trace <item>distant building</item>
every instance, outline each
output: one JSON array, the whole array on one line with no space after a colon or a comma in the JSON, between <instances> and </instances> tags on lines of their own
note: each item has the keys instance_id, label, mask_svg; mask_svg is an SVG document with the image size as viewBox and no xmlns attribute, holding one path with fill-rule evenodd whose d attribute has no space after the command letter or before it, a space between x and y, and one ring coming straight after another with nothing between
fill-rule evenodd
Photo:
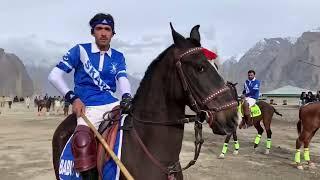
<instances>
[{"instance_id":1,"label":"distant building","mask_svg":"<svg viewBox=\"0 0 320 180\"><path fill-rule=\"evenodd\" d=\"M279 105L281 105L284 103L284 99L288 105L299 105L299 102L300 96L302 92L306 92L306 93L310 91L314 94L316 94L316 92L311 90L301 88L288 85L289 86L284 86L277 89L275 89L271 91L261 93L262 98L267 100L265 101L270 102L273 98L273 102Z\"/></svg>"}]
</instances>

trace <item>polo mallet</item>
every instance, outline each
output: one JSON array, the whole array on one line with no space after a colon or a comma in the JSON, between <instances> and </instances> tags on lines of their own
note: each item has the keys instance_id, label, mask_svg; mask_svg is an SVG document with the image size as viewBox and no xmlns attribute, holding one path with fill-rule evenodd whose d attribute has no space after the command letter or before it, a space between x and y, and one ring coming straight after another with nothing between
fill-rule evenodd
<instances>
[{"instance_id":1,"label":"polo mallet","mask_svg":"<svg viewBox=\"0 0 320 180\"><path fill-rule=\"evenodd\" d=\"M87 124L97 137L100 142L104 147L108 153L109 153L111 157L119 167L122 172L126 178L126 179L130 180L134 180L134 179L122 163L118 158L111 148L109 146L104 139L96 129L94 126L84 114L81 115L81 116Z\"/></svg>"}]
</instances>

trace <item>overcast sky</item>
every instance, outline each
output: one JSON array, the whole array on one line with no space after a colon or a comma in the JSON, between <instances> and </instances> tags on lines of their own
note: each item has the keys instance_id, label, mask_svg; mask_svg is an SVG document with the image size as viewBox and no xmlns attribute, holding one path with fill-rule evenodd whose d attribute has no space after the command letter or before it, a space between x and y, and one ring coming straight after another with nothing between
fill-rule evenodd
<instances>
[{"instance_id":1,"label":"overcast sky","mask_svg":"<svg viewBox=\"0 0 320 180\"><path fill-rule=\"evenodd\" d=\"M191 28L197 24L201 25L200 29L203 41L203 45L211 49L216 48L221 58L235 55L245 52L258 41L264 38L295 36L300 36L302 32L320 27L320 0L314 0L197 0L160 0L156 1L148 0L116 0L112 1L106 0L54 0L50 1L40 0L0 0L0 46L7 51L16 53L21 58L28 58L40 62L44 59L50 63L60 60L57 58L75 44L92 41L88 22L95 13L102 12L109 13L114 16L116 34L111 45L123 51L126 57L129 72L142 72L153 59L172 42L169 26L169 22L173 22L175 29L183 35L188 36Z\"/></svg>"}]
</instances>

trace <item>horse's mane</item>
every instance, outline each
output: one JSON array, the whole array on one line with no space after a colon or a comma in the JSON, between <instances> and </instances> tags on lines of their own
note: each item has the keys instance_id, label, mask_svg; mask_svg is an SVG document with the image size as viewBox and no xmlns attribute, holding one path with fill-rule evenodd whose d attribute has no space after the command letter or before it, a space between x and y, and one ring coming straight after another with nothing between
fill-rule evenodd
<instances>
[{"instance_id":1,"label":"horse's mane","mask_svg":"<svg viewBox=\"0 0 320 180\"><path fill-rule=\"evenodd\" d=\"M170 46L166 49L160 54L158 56L156 59L154 59L148 67L143 78L142 79L139 86L137 90L134 98L133 101L141 96L143 96L143 91L142 87L144 87L144 86L150 79L154 70L159 63L167 53L174 45L173 43L171 46Z\"/></svg>"},{"instance_id":2,"label":"horse's mane","mask_svg":"<svg viewBox=\"0 0 320 180\"><path fill-rule=\"evenodd\" d=\"M142 79L134 97L133 102L141 96L143 96L143 92L144 94L142 87L146 86L145 85L151 77L154 70L160 61L162 60L169 50L175 46L173 43L171 46L170 46L166 49L160 54L158 56L156 59L154 59L148 67L143 78ZM191 38L186 38L187 41L191 42L194 46L199 47L201 46L200 42L197 41Z\"/></svg>"}]
</instances>

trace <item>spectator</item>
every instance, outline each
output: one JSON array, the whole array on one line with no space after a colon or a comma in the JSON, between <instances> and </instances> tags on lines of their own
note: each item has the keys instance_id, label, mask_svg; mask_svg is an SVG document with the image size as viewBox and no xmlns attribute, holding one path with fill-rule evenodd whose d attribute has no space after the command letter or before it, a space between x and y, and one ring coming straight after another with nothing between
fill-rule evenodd
<instances>
[{"instance_id":1,"label":"spectator","mask_svg":"<svg viewBox=\"0 0 320 180\"><path fill-rule=\"evenodd\" d=\"M306 92L302 92L300 96L300 105L302 105L306 104Z\"/></svg>"},{"instance_id":2,"label":"spectator","mask_svg":"<svg viewBox=\"0 0 320 180\"><path fill-rule=\"evenodd\" d=\"M28 95L25 99L25 102L28 109L30 108L30 101L31 101Z\"/></svg>"},{"instance_id":3,"label":"spectator","mask_svg":"<svg viewBox=\"0 0 320 180\"><path fill-rule=\"evenodd\" d=\"M5 96L1 96L0 99L0 107L4 107L5 103Z\"/></svg>"},{"instance_id":4,"label":"spectator","mask_svg":"<svg viewBox=\"0 0 320 180\"><path fill-rule=\"evenodd\" d=\"M10 110L11 108L11 107L13 99L9 96L7 97L6 98L6 102L8 102L9 108Z\"/></svg>"},{"instance_id":5,"label":"spectator","mask_svg":"<svg viewBox=\"0 0 320 180\"><path fill-rule=\"evenodd\" d=\"M304 103L310 103L315 101L315 97L311 91L310 90L307 94L306 98L306 102Z\"/></svg>"},{"instance_id":6,"label":"spectator","mask_svg":"<svg viewBox=\"0 0 320 180\"><path fill-rule=\"evenodd\" d=\"M13 100L13 102L19 102L19 100L17 96L15 96Z\"/></svg>"},{"instance_id":7,"label":"spectator","mask_svg":"<svg viewBox=\"0 0 320 180\"><path fill-rule=\"evenodd\" d=\"M320 91L318 91L316 95L316 101L320 101Z\"/></svg>"},{"instance_id":8,"label":"spectator","mask_svg":"<svg viewBox=\"0 0 320 180\"><path fill-rule=\"evenodd\" d=\"M68 116L69 109L70 103L71 102L69 102L65 100L64 103L64 115L67 116Z\"/></svg>"}]
</instances>

